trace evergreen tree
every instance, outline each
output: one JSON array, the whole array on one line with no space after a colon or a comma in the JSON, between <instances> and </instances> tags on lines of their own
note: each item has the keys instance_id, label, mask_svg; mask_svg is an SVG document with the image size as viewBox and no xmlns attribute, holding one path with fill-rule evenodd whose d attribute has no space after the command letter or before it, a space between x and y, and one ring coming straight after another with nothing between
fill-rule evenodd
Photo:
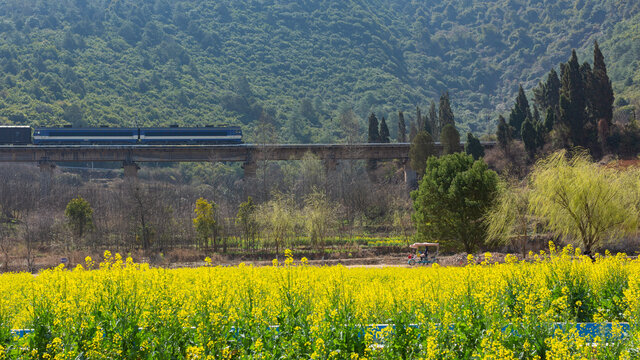
<instances>
[{"instance_id":1,"label":"evergreen tree","mask_svg":"<svg viewBox=\"0 0 640 360\"><path fill-rule=\"evenodd\" d=\"M402 111L399 111L398 116L398 142L401 143L405 143L407 142L406 135L406 126L404 116Z\"/></svg>"},{"instance_id":2,"label":"evergreen tree","mask_svg":"<svg viewBox=\"0 0 640 360\"><path fill-rule=\"evenodd\" d=\"M533 123L532 124L531 118L527 118L522 124L521 129L521 134L525 149L528 154L530 159L534 159L537 148L538 143L537 138L537 133Z\"/></svg>"},{"instance_id":3,"label":"evergreen tree","mask_svg":"<svg viewBox=\"0 0 640 360\"><path fill-rule=\"evenodd\" d=\"M581 73L585 97L586 108L584 112L583 137L581 145L590 149L594 153L598 153L601 147L598 145L597 134L597 120L595 116L595 111L594 107L597 101L593 95L595 92L594 85L594 76L590 64L586 62L580 66L580 73Z\"/></svg>"},{"instance_id":4,"label":"evergreen tree","mask_svg":"<svg viewBox=\"0 0 640 360\"><path fill-rule=\"evenodd\" d=\"M435 102L432 99L431 102L428 117L428 121L431 129L431 133L434 138L439 138L440 134L440 129L438 125L438 114L437 114Z\"/></svg>"},{"instance_id":5,"label":"evergreen tree","mask_svg":"<svg viewBox=\"0 0 640 360\"><path fill-rule=\"evenodd\" d=\"M532 119L536 134L536 149L540 149L544 146L546 137L548 132L545 123L542 119L537 105L534 105L533 119Z\"/></svg>"},{"instance_id":6,"label":"evergreen tree","mask_svg":"<svg viewBox=\"0 0 640 360\"><path fill-rule=\"evenodd\" d=\"M383 116L381 121L380 124L379 138L379 142L384 143L390 143L390 136L388 127L385 120L385 117Z\"/></svg>"},{"instance_id":7,"label":"evergreen tree","mask_svg":"<svg viewBox=\"0 0 640 360\"><path fill-rule=\"evenodd\" d=\"M485 156L484 148L478 138L477 138L469 131L467 135L467 140L465 144L465 152L470 155L476 160L477 160Z\"/></svg>"},{"instance_id":8,"label":"evergreen tree","mask_svg":"<svg viewBox=\"0 0 640 360\"><path fill-rule=\"evenodd\" d=\"M500 115L498 120L497 133L496 131L498 145L502 150L506 152L510 143L512 140L512 132L510 126L506 122L504 116Z\"/></svg>"},{"instance_id":9,"label":"evergreen tree","mask_svg":"<svg viewBox=\"0 0 640 360\"><path fill-rule=\"evenodd\" d=\"M369 117L368 139L368 143L377 143L381 142L378 124L378 120L374 113L371 113ZM367 168L370 172L377 168L377 159L369 159L367 164Z\"/></svg>"},{"instance_id":10,"label":"evergreen tree","mask_svg":"<svg viewBox=\"0 0 640 360\"><path fill-rule=\"evenodd\" d=\"M602 55L597 40L594 44L593 80L592 97L592 106L593 116L597 119L595 120L605 119L610 127L612 123L614 95L610 79L607 74L607 70L603 55Z\"/></svg>"},{"instance_id":11,"label":"evergreen tree","mask_svg":"<svg viewBox=\"0 0 640 360\"><path fill-rule=\"evenodd\" d=\"M580 71L585 97L586 110L585 115L586 116L585 121L593 122L593 113L592 108L593 101L592 97L593 91L593 73L590 64L585 61L580 67Z\"/></svg>"},{"instance_id":12,"label":"evergreen tree","mask_svg":"<svg viewBox=\"0 0 640 360\"><path fill-rule=\"evenodd\" d=\"M486 237L486 227L484 218L493 203L498 193L499 179L497 174L489 169L486 163L480 160L474 161L471 156L459 153L438 158L430 157L427 162L423 178L420 182L419 189L411 194L414 210L412 218L416 228L416 237L421 241L431 241L435 240L455 251L463 250L472 254L484 241Z\"/></svg>"},{"instance_id":13,"label":"evergreen tree","mask_svg":"<svg viewBox=\"0 0 640 360\"><path fill-rule=\"evenodd\" d=\"M410 128L409 139L411 143L417 135L418 131L415 125L415 122L410 122Z\"/></svg>"},{"instance_id":14,"label":"evergreen tree","mask_svg":"<svg viewBox=\"0 0 640 360\"><path fill-rule=\"evenodd\" d=\"M555 112L552 108L548 108L547 111L544 123L544 126L547 132L550 132L553 128L555 124L556 120Z\"/></svg>"},{"instance_id":15,"label":"evergreen tree","mask_svg":"<svg viewBox=\"0 0 640 360\"><path fill-rule=\"evenodd\" d=\"M442 128L441 137L441 144L443 149L442 154L445 155L452 154L460 151L460 136L458 131L453 124L447 124Z\"/></svg>"},{"instance_id":16,"label":"evergreen tree","mask_svg":"<svg viewBox=\"0 0 640 360\"><path fill-rule=\"evenodd\" d=\"M430 134L432 133L432 128L428 118L426 114L424 117L423 115L423 120L424 128L422 129Z\"/></svg>"},{"instance_id":17,"label":"evergreen tree","mask_svg":"<svg viewBox=\"0 0 640 360\"><path fill-rule=\"evenodd\" d=\"M551 109L556 112L558 111L560 92L561 85L560 80L556 71L552 68L548 75L546 80L544 83L540 83L534 90L534 100L536 104L540 107L544 109Z\"/></svg>"},{"instance_id":18,"label":"evergreen tree","mask_svg":"<svg viewBox=\"0 0 640 360\"><path fill-rule=\"evenodd\" d=\"M368 143L376 143L380 142L380 139L378 120L374 113L371 113L368 119L369 123L368 132Z\"/></svg>"},{"instance_id":19,"label":"evergreen tree","mask_svg":"<svg viewBox=\"0 0 640 360\"><path fill-rule=\"evenodd\" d=\"M575 50L573 50L571 58L567 64L561 64L561 90L559 108L560 115L559 122L565 126L569 132L569 139L573 146L585 146L584 128L586 123L586 116L585 112L586 102L583 79Z\"/></svg>"},{"instance_id":20,"label":"evergreen tree","mask_svg":"<svg viewBox=\"0 0 640 360\"><path fill-rule=\"evenodd\" d=\"M89 202L80 197L70 200L65 209L65 214L68 224L71 229L76 241L79 242L86 233L94 228L93 217L93 210Z\"/></svg>"},{"instance_id":21,"label":"evergreen tree","mask_svg":"<svg viewBox=\"0 0 640 360\"><path fill-rule=\"evenodd\" d=\"M531 118L531 113L528 101L521 85L520 84L518 95L514 106L509 117L509 124L514 130L514 138L520 139L520 132L523 123L527 118Z\"/></svg>"},{"instance_id":22,"label":"evergreen tree","mask_svg":"<svg viewBox=\"0 0 640 360\"><path fill-rule=\"evenodd\" d=\"M541 120L541 119L539 111L537 105L534 105L533 118L534 123L536 124L542 121Z\"/></svg>"},{"instance_id":23,"label":"evergreen tree","mask_svg":"<svg viewBox=\"0 0 640 360\"><path fill-rule=\"evenodd\" d=\"M421 110L417 105L416 107L416 118L418 131L421 131L425 129L425 126L424 119L421 114Z\"/></svg>"},{"instance_id":24,"label":"evergreen tree","mask_svg":"<svg viewBox=\"0 0 640 360\"><path fill-rule=\"evenodd\" d=\"M438 127L440 131L443 131L446 125L451 125L455 127L454 115L451 108L450 104L449 95L447 91L441 95L439 106L439 120Z\"/></svg>"},{"instance_id":25,"label":"evergreen tree","mask_svg":"<svg viewBox=\"0 0 640 360\"><path fill-rule=\"evenodd\" d=\"M431 156L436 155L436 152L432 136L427 131L420 131L413 140L410 147L409 154L410 166L417 174L420 178L424 175L427 159Z\"/></svg>"},{"instance_id":26,"label":"evergreen tree","mask_svg":"<svg viewBox=\"0 0 640 360\"><path fill-rule=\"evenodd\" d=\"M537 149L541 149L544 147L546 138L547 132L546 128L543 122L536 122L534 125L536 133L536 145Z\"/></svg>"}]
</instances>

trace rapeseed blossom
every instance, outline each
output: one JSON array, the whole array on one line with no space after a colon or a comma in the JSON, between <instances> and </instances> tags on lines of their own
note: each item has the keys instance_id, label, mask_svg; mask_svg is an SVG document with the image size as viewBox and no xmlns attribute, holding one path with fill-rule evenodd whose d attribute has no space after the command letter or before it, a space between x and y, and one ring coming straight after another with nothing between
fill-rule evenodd
<instances>
[{"instance_id":1,"label":"rapeseed blossom","mask_svg":"<svg viewBox=\"0 0 640 360\"><path fill-rule=\"evenodd\" d=\"M601 359L634 358L640 343L640 262L621 255L604 254L593 262L573 248L556 249L553 245L548 252L533 254L534 262L523 262L511 255L500 265L487 254L479 264L470 256L466 267L379 268L313 267L305 260L295 261L293 251L287 250L283 264L276 260L271 267L242 266L171 269L152 268L107 251L99 265L88 257L83 267L73 271L58 267L38 274L2 274L0 280L0 359L118 359L122 358L231 359L386 359L395 358L426 359ZM578 331L577 322L611 323L610 332L587 337ZM13 336L10 329L32 329L26 336ZM379 327L375 324L388 324L393 326Z\"/></svg>"}]
</instances>

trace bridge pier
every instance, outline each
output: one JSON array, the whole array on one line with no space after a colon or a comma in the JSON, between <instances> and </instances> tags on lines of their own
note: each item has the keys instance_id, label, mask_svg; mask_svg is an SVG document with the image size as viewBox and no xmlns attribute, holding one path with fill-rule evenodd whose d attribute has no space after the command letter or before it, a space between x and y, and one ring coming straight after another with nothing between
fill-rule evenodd
<instances>
[{"instance_id":1,"label":"bridge pier","mask_svg":"<svg viewBox=\"0 0 640 360\"><path fill-rule=\"evenodd\" d=\"M51 186L54 170L56 166L55 163L50 162L46 160L41 160L38 164L39 169L41 174L40 179L40 190L42 195L49 195L51 190Z\"/></svg>"},{"instance_id":2,"label":"bridge pier","mask_svg":"<svg viewBox=\"0 0 640 360\"><path fill-rule=\"evenodd\" d=\"M412 189L416 189L418 185L417 176L417 175L416 171L411 168L408 160L403 160L402 165L403 163L404 180L407 187L407 188Z\"/></svg>"},{"instance_id":3,"label":"bridge pier","mask_svg":"<svg viewBox=\"0 0 640 360\"><path fill-rule=\"evenodd\" d=\"M244 178L247 179L251 178L255 178L257 174L257 162L249 160L250 161L245 161L242 166L242 167L244 171Z\"/></svg>"},{"instance_id":4,"label":"bridge pier","mask_svg":"<svg viewBox=\"0 0 640 360\"><path fill-rule=\"evenodd\" d=\"M140 169L138 165L135 162L131 161L125 161L124 163L123 161L124 177L126 179L137 179L137 174L139 169Z\"/></svg>"},{"instance_id":5,"label":"bridge pier","mask_svg":"<svg viewBox=\"0 0 640 360\"><path fill-rule=\"evenodd\" d=\"M338 160L334 157L324 158L323 162L325 169L327 175L336 171L337 169L338 164Z\"/></svg>"}]
</instances>

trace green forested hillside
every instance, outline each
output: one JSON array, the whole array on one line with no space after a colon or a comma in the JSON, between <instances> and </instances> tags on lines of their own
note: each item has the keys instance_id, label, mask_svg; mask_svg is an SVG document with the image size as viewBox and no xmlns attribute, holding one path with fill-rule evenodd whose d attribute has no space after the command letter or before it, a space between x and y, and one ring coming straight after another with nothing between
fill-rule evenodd
<instances>
[{"instance_id":1,"label":"green forested hillside","mask_svg":"<svg viewBox=\"0 0 640 360\"><path fill-rule=\"evenodd\" d=\"M449 90L459 128L480 133L494 130L497 115L510 108L520 82L528 91L554 66L567 59L573 47L587 60L594 40L600 41L616 91L623 96L622 106L640 97L640 32L638 28L640 5L637 1L601 0L444 0L422 1L394 0L134 0L0 0L0 123L103 125L146 125L232 123L243 125L249 142L269 133L277 134L277 141L302 142L340 141L353 127L339 115L351 106L363 125L369 111L390 118L391 136L395 136L397 109L413 113L416 104L424 108L443 91Z\"/></svg>"}]
</instances>

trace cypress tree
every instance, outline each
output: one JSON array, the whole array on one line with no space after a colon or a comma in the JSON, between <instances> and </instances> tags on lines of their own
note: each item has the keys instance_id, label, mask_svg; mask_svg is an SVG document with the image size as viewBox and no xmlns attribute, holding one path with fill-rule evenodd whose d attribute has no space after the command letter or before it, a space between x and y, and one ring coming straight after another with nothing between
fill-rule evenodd
<instances>
[{"instance_id":1,"label":"cypress tree","mask_svg":"<svg viewBox=\"0 0 640 360\"><path fill-rule=\"evenodd\" d=\"M371 143L376 143L380 142L380 136L378 128L378 120L374 113L371 113L368 119L369 123L368 132L368 142Z\"/></svg>"},{"instance_id":2,"label":"cypress tree","mask_svg":"<svg viewBox=\"0 0 640 360\"><path fill-rule=\"evenodd\" d=\"M543 147L545 143L545 139L548 132L546 128L545 123L542 119L537 105L534 105L533 119L533 123L536 133L536 146L538 150Z\"/></svg>"},{"instance_id":3,"label":"cypress tree","mask_svg":"<svg viewBox=\"0 0 640 360\"><path fill-rule=\"evenodd\" d=\"M596 120L605 119L610 127L611 123L612 125L614 94L612 88L611 82L607 74L607 70L603 55L601 54L597 40L594 44L593 80L592 96L591 96L593 104L593 114Z\"/></svg>"},{"instance_id":4,"label":"cypress tree","mask_svg":"<svg viewBox=\"0 0 640 360\"><path fill-rule=\"evenodd\" d=\"M398 141L399 143L403 143L407 142L406 135L406 126L404 116L402 111L399 111L398 116Z\"/></svg>"},{"instance_id":5,"label":"cypress tree","mask_svg":"<svg viewBox=\"0 0 640 360\"><path fill-rule=\"evenodd\" d=\"M580 71L582 78L585 95L585 101L586 105L583 129L583 136L582 145L592 150L592 153L599 151L600 146L598 146L597 133L597 119L595 113L595 105L597 101L594 96L595 91L594 86L595 85L593 72L589 63L585 62L580 67Z\"/></svg>"},{"instance_id":6,"label":"cypress tree","mask_svg":"<svg viewBox=\"0 0 640 360\"><path fill-rule=\"evenodd\" d=\"M426 114L423 118L423 120L424 128L422 129L430 134L432 133L432 128L428 118Z\"/></svg>"},{"instance_id":7,"label":"cypress tree","mask_svg":"<svg viewBox=\"0 0 640 360\"><path fill-rule=\"evenodd\" d=\"M507 152L508 146L512 140L511 129L506 122L504 116L500 115L498 120L497 133L496 131L498 145L503 151Z\"/></svg>"},{"instance_id":8,"label":"cypress tree","mask_svg":"<svg viewBox=\"0 0 640 360\"><path fill-rule=\"evenodd\" d=\"M580 66L580 73L581 77L585 95L585 99L586 109L588 110L585 114L587 119L590 121L592 120L593 110L593 100L592 96L593 92L593 73L590 64L586 62Z\"/></svg>"},{"instance_id":9,"label":"cypress tree","mask_svg":"<svg viewBox=\"0 0 640 360\"><path fill-rule=\"evenodd\" d=\"M524 122L527 118L531 118L531 113L528 101L521 85L520 84L516 102L513 108L509 117L509 124L514 130L514 137L520 139L520 131Z\"/></svg>"},{"instance_id":10,"label":"cypress tree","mask_svg":"<svg viewBox=\"0 0 640 360\"><path fill-rule=\"evenodd\" d=\"M551 70L548 76L546 90L546 97L548 106L557 111L559 105L559 101L561 84L559 77L555 69L551 69Z\"/></svg>"},{"instance_id":11,"label":"cypress tree","mask_svg":"<svg viewBox=\"0 0 640 360\"><path fill-rule=\"evenodd\" d=\"M551 108L548 108L546 114L544 125L546 131L549 132L552 130L554 125L556 121L555 111Z\"/></svg>"},{"instance_id":12,"label":"cypress tree","mask_svg":"<svg viewBox=\"0 0 640 360\"><path fill-rule=\"evenodd\" d=\"M546 81L540 84L534 91L534 97L536 104L544 109L551 109L556 112L558 111L560 92L561 85L560 80L556 71L552 68L547 77Z\"/></svg>"},{"instance_id":13,"label":"cypress tree","mask_svg":"<svg viewBox=\"0 0 640 360\"><path fill-rule=\"evenodd\" d=\"M535 127L536 135L536 145L537 149L541 149L543 148L545 144L545 140L547 133L546 128L543 122L536 122L534 126Z\"/></svg>"},{"instance_id":14,"label":"cypress tree","mask_svg":"<svg viewBox=\"0 0 640 360\"><path fill-rule=\"evenodd\" d=\"M485 156L484 148L480 142L478 138L477 138L470 132L468 132L466 141L465 146L465 152L470 155L476 160Z\"/></svg>"},{"instance_id":15,"label":"cypress tree","mask_svg":"<svg viewBox=\"0 0 640 360\"><path fill-rule=\"evenodd\" d=\"M559 111L560 115L559 122L566 126L569 131L569 138L574 146L585 146L585 139L584 128L586 124L586 116L585 112L586 102L583 79L575 50L573 50L572 55L567 64L561 64L561 84L562 84L560 96Z\"/></svg>"},{"instance_id":16,"label":"cypress tree","mask_svg":"<svg viewBox=\"0 0 640 360\"><path fill-rule=\"evenodd\" d=\"M523 123L521 129L521 134L524 145L530 159L534 158L538 143L537 138L537 133L535 128L529 116Z\"/></svg>"},{"instance_id":17,"label":"cypress tree","mask_svg":"<svg viewBox=\"0 0 640 360\"><path fill-rule=\"evenodd\" d=\"M438 126L438 114L437 114L435 102L432 99L431 102L428 117L428 121L431 129L431 133L434 138L438 138L440 135L440 129Z\"/></svg>"},{"instance_id":18,"label":"cypress tree","mask_svg":"<svg viewBox=\"0 0 640 360\"><path fill-rule=\"evenodd\" d=\"M442 94L440 98L439 109L439 119L438 127L440 131L443 131L446 125L452 125L455 129L455 122L453 113L450 104L449 96L448 91Z\"/></svg>"},{"instance_id":19,"label":"cypress tree","mask_svg":"<svg viewBox=\"0 0 640 360\"><path fill-rule=\"evenodd\" d=\"M537 106L535 104L534 106L533 117L534 123L538 123L541 122L541 119L539 111Z\"/></svg>"},{"instance_id":20,"label":"cypress tree","mask_svg":"<svg viewBox=\"0 0 640 360\"><path fill-rule=\"evenodd\" d=\"M381 121L380 124L379 139L381 143L389 143L390 141L390 136L388 127L385 120L385 117L383 116Z\"/></svg>"},{"instance_id":21,"label":"cypress tree","mask_svg":"<svg viewBox=\"0 0 640 360\"><path fill-rule=\"evenodd\" d=\"M456 153L460 151L460 136L457 130L454 125L450 124L446 124L442 129L441 136L441 142L443 150L442 149L442 154L445 155Z\"/></svg>"},{"instance_id":22,"label":"cypress tree","mask_svg":"<svg viewBox=\"0 0 640 360\"><path fill-rule=\"evenodd\" d=\"M417 173L419 177L423 176L425 171L427 159L431 156L436 154L434 143L431 135L425 131L420 131L411 143L409 154L410 166Z\"/></svg>"},{"instance_id":23,"label":"cypress tree","mask_svg":"<svg viewBox=\"0 0 640 360\"><path fill-rule=\"evenodd\" d=\"M423 119L421 114L421 110L417 105L416 108L416 113L417 125L418 131L421 131L425 129L424 119Z\"/></svg>"},{"instance_id":24,"label":"cypress tree","mask_svg":"<svg viewBox=\"0 0 640 360\"><path fill-rule=\"evenodd\" d=\"M410 142L412 142L417 134L418 132L418 131L415 125L415 122L410 122L410 129L409 138Z\"/></svg>"},{"instance_id":25,"label":"cypress tree","mask_svg":"<svg viewBox=\"0 0 640 360\"><path fill-rule=\"evenodd\" d=\"M378 125L378 120L373 112L369 115L368 143L380 143L380 137ZM367 170L372 171L377 168L377 159L368 159Z\"/></svg>"}]
</instances>

